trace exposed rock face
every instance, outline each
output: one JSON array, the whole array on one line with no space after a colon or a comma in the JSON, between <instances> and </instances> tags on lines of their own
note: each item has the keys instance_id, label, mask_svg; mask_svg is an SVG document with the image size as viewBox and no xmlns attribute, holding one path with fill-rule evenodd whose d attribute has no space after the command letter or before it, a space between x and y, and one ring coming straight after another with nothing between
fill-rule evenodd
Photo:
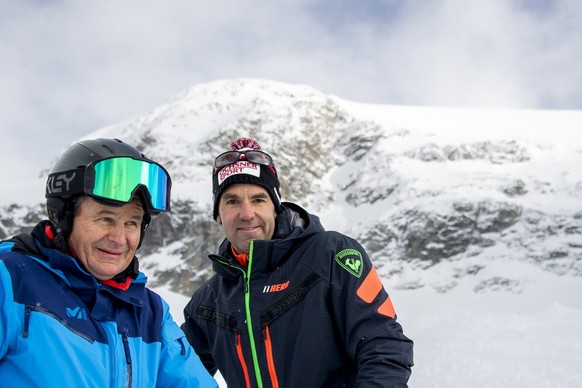
<instances>
[{"instance_id":1,"label":"exposed rock face","mask_svg":"<svg viewBox=\"0 0 582 388\"><path fill-rule=\"evenodd\" d=\"M95 132L94 136L118 137L136 146L147 155L165 165L174 179L172 212L154 218L139 254L143 270L153 285L165 285L187 296L213 274L207 254L214 253L224 237L220 228L211 218L211 166L213 157L226 149L231 140L240 136L255 137L276 160L284 200L294 202L321 216L324 226L349 234L364 246L384 279L393 287L408 288L431 287L440 292L447 292L466 279L471 279L474 292L503 291L520 292L525 285L518 274L492 267L492 263L517 261L526 262L555 273L574 276L582 276L582 211L553 210L548 204L562 200L581 199L582 176L561 169L552 174L541 174L539 167L555 153L551 145L511 136L473 139L463 137L444 139L438 131L430 132L388 125L351 112L350 107L334 97L308 87L250 80L233 80L196 86L175 97L166 104L138 118ZM0 237L4 238L29 229L44 216L44 202L32 207L5 203L0 209ZM582 153L582 144L571 154L578 158Z\"/></svg>"}]
</instances>

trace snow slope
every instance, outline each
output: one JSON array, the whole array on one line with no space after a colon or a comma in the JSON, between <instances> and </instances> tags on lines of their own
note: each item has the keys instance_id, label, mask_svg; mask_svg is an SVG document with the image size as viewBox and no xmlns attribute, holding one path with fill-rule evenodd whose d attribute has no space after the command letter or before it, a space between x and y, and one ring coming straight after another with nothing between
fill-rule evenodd
<instances>
[{"instance_id":1,"label":"snow slope","mask_svg":"<svg viewBox=\"0 0 582 388\"><path fill-rule=\"evenodd\" d=\"M422 388L507 387L582 387L582 281L580 256L563 263L564 269L550 271L539 263L522 259L524 250L539 251L541 256L555 247L578 252L582 246L582 230L574 225L569 235L530 235L527 229L513 230L517 240L498 241L486 249L452 259L426 269L402 264L403 269L396 275L390 273L392 263L376 261L385 286L391 296L405 333L415 342L415 363L409 386ZM332 100L359 120L373 121L390 133L389 141L376 145L391 156L391 172L405 183L408 193L428 193L432 190L448 200L481 196L487 200L500 195L499 185L507 181L525 180L533 190L517 199L524 208L545 214L577 220L582 216L582 111L535 111L435 108L359 104L331 96ZM185 92L144 116L91 133L87 137L124 135L138 137L133 131L146 128L151 139L162 139L147 154L155 159L168 158L171 152L178 152L186 158L174 166L174 197L206 201L210 199L210 182L207 165L196 159L213 153L203 141L217 131L235 126L238 115L246 109L237 90L242 81L221 83L220 88L203 86ZM441 163L423 164L407 156L430 144L434 155L449 148L488 142L508 142L528 151L529 163L491 163L478 159L456 163L446 160ZM319 212L324 227L357 235L382 210L370 204L352 207L339 200ZM4 182L0 184L0 204L38 204L44 194L44 178L31 182ZM175 320L182 322L182 310L189 298L158 286L157 291L169 301ZM446 212L442 202L428 195L420 195L411 206ZM321 184L324 189L358 171L351 165L333 172ZM268 83L248 83L243 100L254 101ZM286 99L272 92L261 109L268 115L272 107L286 105ZM176 266L175 257L165 259L163 249L148 259L161 262L160 267ZM475 277L460 273L469 265L483 267ZM362 177L362 184L381 184L386 174L377 179ZM296 88L294 94L313 95L311 88ZM20 218L24 209L11 209L11 217ZM172 105L189 97L188 105ZM145 273L153 280L154 276L144 264ZM227 109L216 103L207 101L225 101ZM293 132L284 134L290 138L300 138ZM273 123L259 116L267 127ZM414 289L406 284L425 284ZM188 143L194 136L198 143ZM413 134L399 137L399 133Z\"/></svg>"}]
</instances>

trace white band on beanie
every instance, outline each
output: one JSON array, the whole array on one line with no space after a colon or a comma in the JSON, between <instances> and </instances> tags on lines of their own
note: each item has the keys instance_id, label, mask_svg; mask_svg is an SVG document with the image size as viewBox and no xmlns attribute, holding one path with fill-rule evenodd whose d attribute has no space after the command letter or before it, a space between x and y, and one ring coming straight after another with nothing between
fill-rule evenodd
<instances>
[{"instance_id":1,"label":"white band on beanie","mask_svg":"<svg viewBox=\"0 0 582 388\"><path fill-rule=\"evenodd\" d=\"M220 185L228 178L234 175L241 174L246 174L258 177L260 177L260 170L259 165L251 162L243 161L240 161L224 167L223 169L218 172L218 184Z\"/></svg>"}]
</instances>

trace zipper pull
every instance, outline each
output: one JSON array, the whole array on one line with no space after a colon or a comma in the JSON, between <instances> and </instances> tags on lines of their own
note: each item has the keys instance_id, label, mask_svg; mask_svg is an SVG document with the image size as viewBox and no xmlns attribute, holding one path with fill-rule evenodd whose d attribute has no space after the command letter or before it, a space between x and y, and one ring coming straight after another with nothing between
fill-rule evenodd
<instances>
[{"instance_id":1,"label":"zipper pull","mask_svg":"<svg viewBox=\"0 0 582 388\"><path fill-rule=\"evenodd\" d=\"M23 330L22 334L23 338L27 338L29 334L29 329L30 317L32 309L33 308L29 305L26 305L25 309L24 324Z\"/></svg>"},{"instance_id":2,"label":"zipper pull","mask_svg":"<svg viewBox=\"0 0 582 388\"><path fill-rule=\"evenodd\" d=\"M181 353L179 354L184 355L186 354L186 348L185 346L182 338L178 338L178 341L181 346Z\"/></svg>"},{"instance_id":3,"label":"zipper pull","mask_svg":"<svg viewBox=\"0 0 582 388\"><path fill-rule=\"evenodd\" d=\"M127 370L126 377L126 387L131 387L132 383L132 362L129 342L128 337L126 333L122 333L122 341L126 359Z\"/></svg>"}]
</instances>

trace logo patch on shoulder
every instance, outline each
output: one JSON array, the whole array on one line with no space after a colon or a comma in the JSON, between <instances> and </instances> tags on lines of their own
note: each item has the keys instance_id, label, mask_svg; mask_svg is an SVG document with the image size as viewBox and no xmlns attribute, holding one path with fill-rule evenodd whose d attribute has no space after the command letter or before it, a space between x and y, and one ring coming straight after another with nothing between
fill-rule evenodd
<instances>
[{"instance_id":1,"label":"logo patch on shoulder","mask_svg":"<svg viewBox=\"0 0 582 388\"><path fill-rule=\"evenodd\" d=\"M352 249L344 249L335 255L335 259L338 264L351 274L357 278L359 278L363 271L363 261L361 253L359 251Z\"/></svg>"}]
</instances>

